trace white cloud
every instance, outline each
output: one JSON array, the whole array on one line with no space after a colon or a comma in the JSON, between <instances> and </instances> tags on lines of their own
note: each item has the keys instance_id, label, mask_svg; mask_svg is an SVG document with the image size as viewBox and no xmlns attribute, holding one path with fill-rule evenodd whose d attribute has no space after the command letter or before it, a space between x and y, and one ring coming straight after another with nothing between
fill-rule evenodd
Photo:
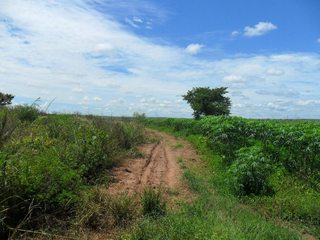
<instances>
[{"instance_id":1,"label":"white cloud","mask_svg":"<svg viewBox=\"0 0 320 240\"><path fill-rule=\"evenodd\" d=\"M135 28L139 28L140 26L139 27L139 22L134 21L134 20L129 18L125 18L125 22L129 24L131 26Z\"/></svg>"},{"instance_id":2,"label":"white cloud","mask_svg":"<svg viewBox=\"0 0 320 240\"><path fill-rule=\"evenodd\" d=\"M31 102L39 96L48 101L56 97L54 104L50 107L50 111L63 111L67 112L82 111L101 114L103 108L103 114L122 115L131 115L134 111L143 112L150 116L168 116L191 117L192 112L187 103L181 100L181 95L193 87L200 86L220 87L218 86L228 86L233 102L237 103L232 109L232 113L248 117L282 117L283 115L320 118L320 108L310 103L305 107L300 104L318 98L320 77L320 55L316 53L277 54L232 56L220 59L209 59L192 56L203 47L187 52L185 48L159 42L135 34L108 14L99 12L83 0L57 1L45 1L0 0L0 14L10 22L0 21L0 50L1 67L0 78L1 90L15 94L16 101ZM263 111L269 102L282 106L280 102L274 103L275 96L288 105L286 112L280 112L273 109ZM138 16L146 23L151 18L139 15L136 10L126 16ZM280 73L278 69L286 73L275 79L273 76ZM93 96L98 96L104 101L94 101ZM278 88L277 96L268 94ZM118 1L98 1L108 3L112 2L116 5ZM264 88L264 94L256 92ZM290 91L278 91L289 88ZM123 1L130 5L131 1Z\"/></svg>"},{"instance_id":3,"label":"white cloud","mask_svg":"<svg viewBox=\"0 0 320 240\"><path fill-rule=\"evenodd\" d=\"M189 44L186 48L186 50L185 48L186 52L192 55L198 54L204 46L200 44L196 43L191 43L193 44Z\"/></svg>"},{"instance_id":4,"label":"white cloud","mask_svg":"<svg viewBox=\"0 0 320 240\"><path fill-rule=\"evenodd\" d=\"M242 82L244 80L241 76L237 75L227 75L229 76L225 76L223 79L224 81L235 82Z\"/></svg>"},{"instance_id":5,"label":"white cloud","mask_svg":"<svg viewBox=\"0 0 320 240\"><path fill-rule=\"evenodd\" d=\"M275 68L271 68L267 69L266 73L269 75L274 76L280 76L284 74L285 72L283 70Z\"/></svg>"},{"instance_id":6,"label":"white cloud","mask_svg":"<svg viewBox=\"0 0 320 240\"><path fill-rule=\"evenodd\" d=\"M96 96L92 98L94 99L92 100L97 101L102 101L102 98L97 96Z\"/></svg>"},{"instance_id":7,"label":"white cloud","mask_svg":"<svg viewBox=\"0 0 320 240\"><path fill-rule=\"evenodd\" d=\"M241 32L240 32L236 30L236 31L231 32L231 36L234 37L235 37L241 34Z\"/></svg>"},{"instance_id":8,"label":"white cloud","mask_svg":"<svg viewBox=\"0 0 320 240\"><path fill-rule=\"evenodd\" d=\"M132 22L133 21L137 23L143 23L144 21L140 18L135 16L135 17L132 18Z\"/></svg>"},{"instance_id":9,"label":"white cloud","mask_svg":"<svg viewBox=\"0 0 320 240\"><path fill-rule=\"evenodd\" d=\"M318 37L317 42L320 43L320 38L319 39Z\"/></svg>"},{"instance_id":10,"label":"white cloud","mask_svg":"<svg viewBox=\"0 0 320 240\"><path fill-rule=\"evenodd\" d=\"M246 26L244 29L244 36L250 37L254 37L264 35L269 32L277 29L277 26L270 22L260 22L253 26L254 27Z\"/></svg>"},{"instance_id":11,"label":"white cloud","mask_svg":"<svg viewBox=\"0 0 320 240\"><path fill-rule=\"evenodd\" d=\"M83 89L79 87L76 87L72 89L72 92L79 93L81 93L85 91Z\"/></svg>"}]
</instances>

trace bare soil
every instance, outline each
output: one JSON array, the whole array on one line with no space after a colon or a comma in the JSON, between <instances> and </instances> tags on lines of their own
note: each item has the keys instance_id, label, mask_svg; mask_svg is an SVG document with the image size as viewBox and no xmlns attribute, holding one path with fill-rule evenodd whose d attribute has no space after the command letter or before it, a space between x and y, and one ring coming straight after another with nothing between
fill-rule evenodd
<instances>
[{"instance_id":1,"label":"bare soil","mask_svg":"<svg viewBox=\"0 0 320 240\"><path fill-rule=\"evenodd\" d=\"M119 164L119 166L115 167L112 172L115 181L108 189L109 194L118 194L126 192L130 194L140 193L147 187L163 189L168 192L175 193L172 195L179 195L183 196L189 193L186 184L183 183L182 178L183 177L181 167L183 161L190 161L198 159L197 154L189 143L162 132L151 130L147 130L148 142L141 146L139 149L143 157L137 158L126 159Z\"/></svg>"}]
</instances>

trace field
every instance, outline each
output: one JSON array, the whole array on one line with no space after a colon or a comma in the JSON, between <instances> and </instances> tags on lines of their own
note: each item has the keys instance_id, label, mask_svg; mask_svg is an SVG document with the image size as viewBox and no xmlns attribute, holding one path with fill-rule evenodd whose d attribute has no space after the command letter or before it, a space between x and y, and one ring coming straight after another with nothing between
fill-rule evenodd
<instances>
[{"instance_id":1,"label":"field","mask_svg":"<svg viewBox=\"0 0 320 240\"><path fill-rule=\"evenodd\" d=\"M46 114L33 107L19 106L12 108L0 108L0 162L1 166L0 223L0 239L202 239L320 239L320 121L307 121L253 120L236 117L206 117L199 120L181 119L147 118L141 115L130 118L110 118L94 116Z\"/></svg>"}]
</instances>

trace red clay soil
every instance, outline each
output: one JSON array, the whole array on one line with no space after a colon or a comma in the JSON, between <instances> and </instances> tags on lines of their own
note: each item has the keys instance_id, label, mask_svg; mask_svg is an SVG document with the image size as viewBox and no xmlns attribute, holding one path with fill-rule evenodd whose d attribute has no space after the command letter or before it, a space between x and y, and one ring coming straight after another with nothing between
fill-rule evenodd
<instances>
[{"instance_id":1,"label":"red clay soil","mask_svg":"<svg viewBox=\"0 0 320 240\"><path fill-rule=\"evenodd\" d=\"M186 161L198 158L196 153L188 142L181 140L179 140L172 136L165 133L151 130L147 130L147 135L150 141L142 146L139 149L144 157L140 158L124 160L118 167L114 168L113 173L115 183L111 184L108 190L109 194L117 194L125 192L131 194L140 193L147 187L158 188L177 191L178 193L183 195L188 191L186 186L182 181L182 172L178 160L182 159Z\"/></svg>"}]
</instances>

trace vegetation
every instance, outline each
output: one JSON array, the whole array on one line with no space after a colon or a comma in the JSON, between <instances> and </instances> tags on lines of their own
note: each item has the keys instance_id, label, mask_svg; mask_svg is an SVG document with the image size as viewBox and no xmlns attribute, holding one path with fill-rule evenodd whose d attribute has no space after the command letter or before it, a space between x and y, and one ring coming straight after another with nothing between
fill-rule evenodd
<instances>
[{"instance_id":1,"label":"vegetation","mask_svg":"<svg viewBox=\"0 0 320 240\"><path fill-rule=\"evenodd\" d=\"M186 95L183 95L183 99L187 101L190 105L193 110L193 114L196 119L200 118L202 116L215 115L213 116L225 115L229 115L230 113L231 102L229 97L224 96L227 92L227 87L214 88L210 89L209 87L198 87L188 91Z\"/></svg>"},{"instance_id":2,"label":"vegetation","mask_svg":"<svg viewBox=\"0 0 320 240\"><path fill-rule=\"evenodd\" d=\"M108 175L106 171L112 167L119 157L132 152L135 147L143 141L143 135L142 128L137 126L137 122L113 120L100 117L71 115L43 115L36 107L24 106L19 106L12 108L0 108L0 165L1 169L0 176L0 187L1 191L0 198L0 234L2 239L13 233L9 229L21 228L34 229L52 225L56 226L63 220L67 221L60 226L65 226L71 223L70 219L76 217L79 206L83 205L87 195L91 193L90 186L100 182L100 176ZM120 222L128 216L118 213L114 219ZM109 209L116 209L120 201ZM128 205L128 201L123 204Z\"/></svg>"},{"instance_id":3,"label":"vegetation","mask_svg":"<svg viewBox=\"0 0 320 240\"><path fill-rule=\"evenodd\" d=\"M14 97L13 95L0 92L0 106L4 106L9 105L11 104Z\"/></svg>"},{"instance_id":4,"label":"vegetation","mask_svg":"<svg viewBox=\"0 0 320 240\"><path fill-rule=\"evenodd\" d=\"M218 175L212 178L220 183L215 186L225 193L239 197L240 201L250 205L268 218L277 218L295 224L319 237L320 233L320 180L320 124L316 121L289 121L267 120L249 120L237 117L223 117L205 117L198 121L187 119L148 119L146 123L153 127L168 129L190 137L195 136L201 139L201 147L208 148L215 153L219 154L220 160L213 158L209 160L209 164L216 166L213 170ZM195 178L190 182L196 182Z\"/></svg>"},{"instance_id":5,"label":"vegetation","mask_svg":"<svg viewBox=\"0 0 320 240\"><path fill-rule=\"evenodd\" d=\"M65 231L76 228L81 233L84 229L101 230L112 227L126 232L120 237L127 239L300 239L305 233L320 238L320 123L316 121L297 121L253 120L229 116L230 100L224 97L226 89L195 88L183 97L194 107L194 115L199 120L187 119L158 119L146 118L144 114L135 113L133 118L110 118L91 116L53 114L49 115L40 110L36 104L10 107L10 95L0 109L0 239L19 238L19 231L34 231L47 229L54 225L54 231ZM125 194L114 196L107 195L99 186L107 187L111 179L110 170L123 156L137 156L137 146L145 141L142 123L174 133L191 141L202 155L204 166L185 164L181 157L178 162L183 165L184 177L190 188L197 197L190 203L182 202L173 210L168 207L159 189L146 188L139 199ZM175 150L185 147L181 144L170 146ZM225 116L201 117L208 114ZM204 109L202 105L210 106Z\"/></svg>"},{"instance_id":6,"label":"vegetation","mask_svg":"<svg viewBox=\"0 0 320 240\"><path fill-rule=\"evenodd\" d=\"M143 215L156 218L157 217L164 216L166 212L166 203L163 201L161 193L159 190L155 190L151 188L149 188L144 190L141 200L142 204L142 211Z\"/></svg>"},{"instance_id":7,"label":"vegetation","mask_svg":"<svg viewBox=\"0 0 320 240\"><path fill-rule=\"evenodd\" d=\"M277 223L270 221L255 211L239 203L238 199L230 194L225 183L225 170L221 166L223 159L204 144L204 137L194 135L190 135L186 138L193 143L199 153L201 153L204 166L195 165L194 167L186 166L184 173L184 178L197 198L190 203L181 203L179 208L174 211L167 211L167 214L161 218L156 219L152 218L143 218L138 221L134 228L121 238L124 239L141 240L154 239L191 239L260 239L264 240L275 239L289 239L287 240L301 239L299 231L294 229L290 229L285 223ZM177 136L182 136L180 132L176 132Z\"/></svg>"}]
</instances>

